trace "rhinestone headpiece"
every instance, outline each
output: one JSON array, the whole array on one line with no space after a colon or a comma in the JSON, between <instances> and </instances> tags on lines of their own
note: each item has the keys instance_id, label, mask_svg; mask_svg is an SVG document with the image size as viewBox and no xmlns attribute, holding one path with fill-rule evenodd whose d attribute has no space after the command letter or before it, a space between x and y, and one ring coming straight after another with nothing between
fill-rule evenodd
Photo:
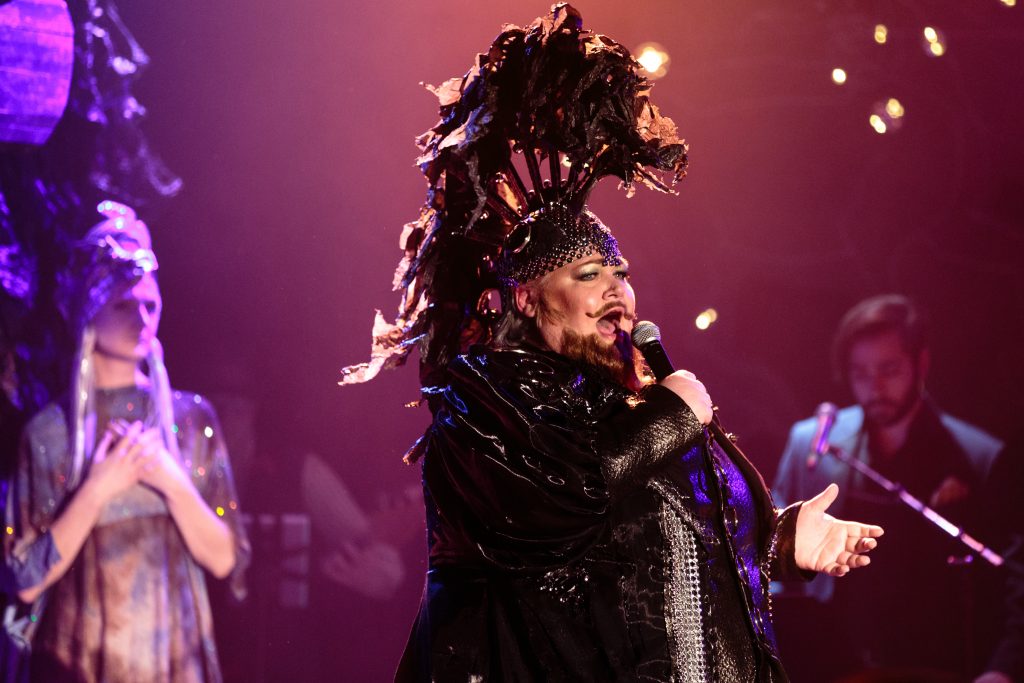
<instances>
[{"instance_id":1,"label":"rhinestone headpiece","mask_svg":"<svg viewBox=\"0 0 1024 683\"><path fill-rule=\"evenodd\" d=\"M577 214L560 203L552 203L531 213L518 223L506 238L498 264L499 279L503 287L510 288L533 280L576 260L596 252L604 257L603 265L621 265L623 258L617 242L607 227L590 211Z\"/></svg>"}]
</instances>

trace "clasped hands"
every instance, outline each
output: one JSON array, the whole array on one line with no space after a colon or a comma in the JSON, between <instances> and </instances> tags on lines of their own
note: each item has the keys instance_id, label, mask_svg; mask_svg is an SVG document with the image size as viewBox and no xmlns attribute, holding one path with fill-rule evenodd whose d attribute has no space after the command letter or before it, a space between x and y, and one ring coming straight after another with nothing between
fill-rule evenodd
<instances>
[{"instance_id":1,"label":"clasped hands","mask_svg":"<svg viewBox=\"0 0 1024 683\"><path fill-rule=\"evenodd\" d=\"M108 501L138 483L142 483L168 496L177 487L190 484L185 472L167 449L158 427L145 429L140 421L129 423L123 420L112 420L94 452L86 483L97 490L102 500Z\"/></svg>"}]
</instances>

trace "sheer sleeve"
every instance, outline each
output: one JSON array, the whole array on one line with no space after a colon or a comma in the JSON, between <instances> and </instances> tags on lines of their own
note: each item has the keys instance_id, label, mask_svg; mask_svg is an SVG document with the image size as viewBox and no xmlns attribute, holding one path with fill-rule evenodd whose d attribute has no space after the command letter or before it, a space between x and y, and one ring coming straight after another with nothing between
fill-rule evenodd
<instances>
[{"instance_id":1,"label":"sheer sleeve","mask_svg":"<svg viewBox=\"0 0 1024 683\"><path fill-rule=\"evenodd\" d=\"M67 447L67 430L62 411L55 405L51 405L34 417L25 427L20 443L16 469L6 484L4 507L5 512L3 589L12 595L43 582L47 573L61 558L49 531L50 525L56 517L66 498L70 464Z\"/></svg>"},{"instance_id":2,"label":"sheer sleeve","mask_svg":"<svg viewBox=\"0 0 1024 683\"><path fill-rule=\"evenodd\" d=\"M251 558L251 547L244 527L232 470L224 437L213 406L209 401L197 395L181 394L179 402L183 409L175 409L176 419L181 422L178 413L183 412L185 425L179 424L178 438L184 463L190 474L194 485L208 505L228 526L232 533L235 549L235 565L228 579L234 596L238 599L244 598L246 593L245 573Z\"/></svg>"}]
</instances>

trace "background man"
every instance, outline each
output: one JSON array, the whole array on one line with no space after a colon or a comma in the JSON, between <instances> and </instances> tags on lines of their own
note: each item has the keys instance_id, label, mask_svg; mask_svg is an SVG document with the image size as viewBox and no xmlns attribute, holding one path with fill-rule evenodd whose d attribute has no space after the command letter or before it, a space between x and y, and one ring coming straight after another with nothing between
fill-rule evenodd
<instances>
[{"instance_id":1,"label":"background man","mask_svg":"<svg viewBox=\"0 0 1024 683\"><path fill-rule=\"evenodd\" d=\"M832 482L839 483L840 493L834 509L837 515L869 518L884 527L890 540L877 554L875 571L839 586L825 575L802 587L789 587L789 592L811 597L827 606L780 602L780 617L784 622L801 610L822 613L794 620L809 626L795 624L791 635L806 642L818 617L842 616L826 634L827 641L842 645L849 671L878 667L909 667L964 672L973 667L974 649L986 649L970 619L977 596L968 571L960 561L966 549L837 459L826 457L812 467L806 464L817 422L812 418L794 424L773 487L776 503L795 500ZM838 412L829 443L864 461L985 541L985 529L971 524L979 519L979 497L1002 442L985 432L942 411L928 396L924 386L931 362L924 319L906 297L886 294L860 302L842 318L833 347L835 368L857 403ZM815 651L827 652L829 642L824 642Z\"/></svg>"}]
</instances>

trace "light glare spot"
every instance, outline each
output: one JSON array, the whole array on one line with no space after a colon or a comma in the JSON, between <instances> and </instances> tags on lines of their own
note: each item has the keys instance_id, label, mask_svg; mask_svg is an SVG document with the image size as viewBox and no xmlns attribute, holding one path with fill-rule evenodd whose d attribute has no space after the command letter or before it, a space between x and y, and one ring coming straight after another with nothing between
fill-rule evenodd
<instances>
[{"instance_id":1,"label":"light glare spot","mask_svg":"<svg viewBox=\"0 0 1024 683\"><path fill-rule=\"evenodd\" d=\"M847 79L847 75L845 71L841 68L833 68L832 75L832 79L836 84L841 85L845 83Z\"/></svg>"},{"instance_id":2,"label":"light glare spot","mask_svg":"<svg viewBox=\"0 0 1024 683\"><path fill-rule=\"evenodd\" d=\"M670 63L670 58L666 50L659 43L649 42L641 45L635 50L636 58L650 79L654 80L662 77L667 73L667 69Z\"/></svg>"},{"instance_id":3,"label":"light glare spot","mask_svg":"<svg viewBox=\"0 0 1024 683\"><path fill-rule=\"evenodd\" d=\"M211 426L206 426L204 429L204 435L208 438L212 438L213 434L213 430Z\"/></svg>"},{"instance_id":4,"label":"light glare spot","mask_svg":"<svg viewBox=\"0 0 1024 683\"><path fill-rule=\"evenodd\" d=\"M945 38L941 31L929 26L924 28L923 33L925 41L924 45L926 49L926 53L932 56L938 57L943 55L946 50L946 43Z\"/></svg>"},{"instance_id":5,"label":"light glare spot","mask_svg":"<svg viewBox=\"0 0 1024 683\"><path fill-rule=\"evenodd\" d=\"M225 513L225 509L221 506L217 506L215 510L217 516L222 517L223 517Z\"/></svg>"},{"instance_id":6,"label":"light glare spot","mask_svg":"<svg viewBox=\"0 0 1024 683\"><path fill-rule=\"evenodd\" d=\"M700 330L706 330L717 320L718 316L717 312L714 308L709 308L699 314L698 315L695 320L695 326Z\"/></svg>"},{"instance_id":7,"label":"light glare spot","mask_svg":"<svg viewBox=\"0 0 1024 683\"><path fill-rule=\"evenodd\" d=\"M876 24L874 31L874 39L876 43L881 44L885 44L887 40L887 27L883 24Z\"/></svg>"},{"instance_id":8,"label":"light glare spot","mask_svg":"<svg viewBox=\"0 0 1024 683\"><path fill-rule=\"evenodd\" d=\"M887 131L887 127L884 121L880 116L876 114L872 114L870 117L869 122L873 129L879 134L883 134Z\"/></svg>"},{"instance_id":9,"label":"light glare spot","mask_svg":"<svg viewBox=\"0 0 1024 683\"><path fill-rule=\"evenodd\" d=\"M1001 0L1002 4L1003 4L1008 7L1014 7L1016 4L1016 0Z\"/></svg>"},{"instance_id":10,"label":"light glare spot","mask_svg":"<svg viewBox=\"0 0 1024 683\"><path fill-rule=\"evenodd\" d=\"M889 98L886 104L886 111L891 118L896 119L903 117L905 111L903 105L895 98Z\"/></svg>"}]
</instances>

